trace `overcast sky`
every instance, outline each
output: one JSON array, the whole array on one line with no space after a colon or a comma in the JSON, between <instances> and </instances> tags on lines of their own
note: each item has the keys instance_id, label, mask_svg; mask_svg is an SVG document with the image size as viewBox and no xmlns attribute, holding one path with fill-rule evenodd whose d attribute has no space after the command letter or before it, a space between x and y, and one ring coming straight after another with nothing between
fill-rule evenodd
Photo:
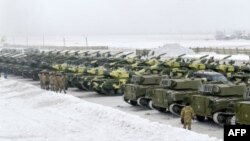
<instances>
[{"instance_id":1,"label":"overcast sky","mask_svg":"<svg viewBox=\"0 0 250 141\"><path fill-rule=\"evenodd\" d=\"M39 35L43 34L50 35L60 35L65 34L69 35L88 34L119 34L168 33L190 33L213 32L217 30L250 30L250 0L0 0L0 35L7 34L23 35L27 34L32 35Z\"/></svg>"}]
</instances>

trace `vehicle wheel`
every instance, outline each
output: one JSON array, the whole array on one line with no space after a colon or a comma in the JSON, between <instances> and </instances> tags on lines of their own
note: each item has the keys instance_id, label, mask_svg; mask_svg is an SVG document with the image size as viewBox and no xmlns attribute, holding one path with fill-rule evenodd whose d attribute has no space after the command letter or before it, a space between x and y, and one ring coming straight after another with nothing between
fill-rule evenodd
<instances>
[{"instance_id":1,"label":"vehicle wheel","mask_svg":"<svg viewBox=\"0 0 250 141\"><path fill-rule=\"evenodd\" d=\"M137 103L138 105L147 107L148 105L148 100L143 97L141 97L137 99Z\"/></svg>"},{"instance_id":2,"label":"vehicle wheel","mask_svg":"<svg viewBox=\"0 0 250 141\"><path fill-rule=\"evenodd\" d=\"M196 116L196 119L201 122L203 122L205 119L205 117L203 116Z\"/></svg>"},{"instance_id":3,"label":"vehicle wheel","mask_svg":"<svg viewBox=\"0 0 250 141\"><path fill-rule=\"evenodd\" d=\"M149 108L151 109L155 109L155 107L153 105L152 100L149 100L148 105Z\"/></svg>"}]
</instances>

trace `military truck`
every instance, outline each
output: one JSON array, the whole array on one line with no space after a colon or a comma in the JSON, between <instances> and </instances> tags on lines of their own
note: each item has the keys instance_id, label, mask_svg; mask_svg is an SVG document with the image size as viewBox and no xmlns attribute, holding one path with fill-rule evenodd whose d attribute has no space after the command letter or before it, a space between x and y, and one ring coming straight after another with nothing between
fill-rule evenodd
<instances>
[{"instance_id":1,"label":"military truck","mask_svg":"<svg viewBox=\"0 0 250 141\"><path fill-rule=\"evenodd\" d=\"M202 71L193 72L189 73L186 77L180 77L182 78L176 77L173 78L176 79L184 79L188 78L192 79L199 78L201 79L202 83L228 83L229 81L221 74L216 72L210 71L206 71L200 70ZM153 107L152 98L155 92L154 93L154 89L148 89L146 92L145 97L142 98L148 101L149 101L147 107L151 108L152 109L156 109ZM179 108L180 110L182 107L183 105L176 105L178 104L170 106L173 107L170 109L177 109L169 111L176 115L178 115L180 112ZM163 111L165 111L165 108L158 108L158 110ZM161 91L163 91L162 95L164 92L164 90ZM163 86L162 89L164 89ZM180 107L178 106L182 106Z\"/></svg>"},{"instance_id":2,"label":"military truck","mask_svg":"<svg viewBox=\"0 0 250 141\"><path fill-rule=\"evenodd\" d=\"M144 99L141 98L144 97L146 93L147 89L152 89L158 87L162 79L168 77L164 75L159 75L153 74L155 75L134 75L131 77L131 81L130 84L126 84L124 89L124 95L123 97L125 102L126 102L134 106L140 105L144 106L148 105L148 100Z\"/></svg>"},{"instance_id":3,"label":"military truck","mask_svg":"<svg viewBox=\"0 0 250 141\"><path fill-rule=\"evenodd\" d=\"M245 99L242 101L237 102L235 105L235 120L236 124L245 125L250 125L250 110L249 112L250 106L250 91L249 88L246 94L245 94L243 98Z\"/></svg>"},{"instance_id":4,"label":"military truck","mask_svg":"<svg viewBox=\"0 0 250 141\"><path fill-rule=\"evenodd\" d=\"M183 107L188 103L190 102L190 96L198 93L198 90L202 83L202 80L200 79L193 79L187 78L189 79L163 79L161 82L161 86L164 88L159 88L152 90L152 107L157 110L164 112L166 111L170 111L171 113L179 115L181 111L182 107Z\"/></svg>"},{"instance_id":5,"label":"military truck","mask_svg":"<svg viewBox=\"0 0 250 141\"><path fill-rule=\"evenodd\" d=\"M191 98L191 105L193 108L196 115L198 121L204 121L205 118L211 119L216 123L221 125L226 124L232 124L232 120L235 112L235 110L234 106L236 102L243 99L243 95L245 94L247 90L246 85L242 83L238 84L226 83L228 84L222 83L217 84L213 83L215 84L203 84L200 90L200 94L198 95L192 95Z\"/></svg>"}]
</instances>

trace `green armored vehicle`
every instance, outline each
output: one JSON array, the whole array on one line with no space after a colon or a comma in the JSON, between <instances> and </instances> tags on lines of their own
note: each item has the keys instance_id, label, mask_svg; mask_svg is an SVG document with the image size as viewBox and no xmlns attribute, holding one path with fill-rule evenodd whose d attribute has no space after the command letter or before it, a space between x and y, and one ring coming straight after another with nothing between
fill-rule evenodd
<instances>
[{"instance_id":1,"label":"green armored vehicle","mask_svg":"<svg viewBox=\"0 0 250 141\"><path fill-rule=\"evenodd\" d=\"M190 100L190 96L198 93L198 89L199 89L202 83L201 79L163 79L161 82L161 86L164 88L160 88L152 90L152 107L157 110L164 112L166 111L170 111L171 113L179 115L181 111L182 107L184 107L188 101L189 104Z\"/></svg>"},{"instance_id":2,"label":"green armored vehicle","mask_svg":"<svg viewBox=\"0 0 250 141\"><path fill-rule=\"evenodd\" d=\"M240 101L236 103L235 108L236 113L235 111L236 122L235 120L236 124L246 125L250 125L250 92L249 89L244 97L244 101Z\"/></svg>"},{"instance_id":3,"label":"green armored vehicle","mask_svg":"<svg viewBox=\"0 0 250 141\"><path fill-rule=\"evenodd\" d=\"M125 102L126 102L134 106L138 105L147 106L149 101L146 99L142 99L142 97L144 97L146 93L147 89L152 89L158 87L162 79L167 77L168 76L154 75L133 75L131 79L131 83L130 84L126 84L124 90L125 88L124 94L124 98Z\"/></svg>"},{"instance_id":4,"label":"green armored vehicle","mask_svg":"<svg viewBox=\"0 0 250 141\"><path fill-rule=\"evenodd\" d=\"M105 73L103 78L101 78L93 79L90 83L91 88L95 91L100 94L109 95L122 95L124 92L124 86L127 82L129 78L129 72L124 69L120 68L121 69L114 70L110 72L109 71L103 72Z\"/></svg>"},{"instance_id":5,"label":"green armored vehicle","mask_svg":"<svg viewBox=\"0 0 250 141\"><path fill-rule=\"evenodd\" d=\"M187 78L181 77L170 77L173 79L182 79L191 78L193 79L198 78L202 79L203 82L208 83L208 82L211 83L217 82L224 83L228 83L228 80L221 74L216 72L208 71L196 71L198 72L193 72L188 74L186 77ZM153 109L155 109L152 104L152 98L154 93L154 89L148 89L146 92L145 97L142 98L148 101L149 101L147 107ZM157 110L164 111L165 111L165 109L160 108ZM179 112L178 112L174 114L179 114ZM177 107L177 109L180 109L180 108ZM178 111L180 110L176 110ZM163 90L163 87L162 88Z\"/></svg>"},{"instance_id":6,"label":"green armored vehicle","mask_svg":"<svg viewBox=\"0 0 250 141\"><path fill-rule=\"evenodd\" d=\"M236 102L241 100L243 99L243 95L246 93L247 89L245 84L234 84L230 83L224 84L220 83L222 84L205 84L201 87L199 95L193 95L191 98L191 105L193 108L196 115L198 121L203 121L206 117L209 119L213 119L214 122L220 124L220 125L227 124L232 124L232 120L235 112L235 108L234 107Z\"/></svg>"}]
</instances>

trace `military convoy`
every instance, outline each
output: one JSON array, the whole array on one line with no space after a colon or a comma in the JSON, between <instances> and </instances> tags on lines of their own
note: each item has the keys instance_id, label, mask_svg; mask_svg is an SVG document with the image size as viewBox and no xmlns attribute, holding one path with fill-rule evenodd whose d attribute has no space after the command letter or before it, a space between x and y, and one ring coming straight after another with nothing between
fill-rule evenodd
<instances>
[{"instance_id":1,"label":"military convoy","mask_svg":"<svg viewBox=\"0 0 250 141\"><path fill-rule=\"evenodd\" d=\"M94 91L103 95L123 95L124 101L134 106L140 106L158 110L162 112L169 112L175 115L179 116L182 108L187 104L191 104L196 114L197 121L203 121L206 119L210 119L221 125L226 124L250 124L250 115L249 111L250 105L249 95L250 73L250 63L244 63L237 66L234 61L224 62L232 56L227 56L218 62L212 58L207 59L208 55L204 55L196 59L184 59L185 54L172 58L162 59L161 57L166 53L144 59L139 55L130 56L134 52L119 52L113 53L109 51L102 52L100 51L85 51L53 50L40 52L36 51L23 54L19 52L8 52L0 53L0 69L7 66L8 73L26 78L30 78L34 80L39 80L39 73L45 72L49 75L60 74L62 73L67 75L67 86L72 87L76 87L82 90L89 91ZM224 61L222 64L220 61Z\"/></svg>"}]
</instances>

